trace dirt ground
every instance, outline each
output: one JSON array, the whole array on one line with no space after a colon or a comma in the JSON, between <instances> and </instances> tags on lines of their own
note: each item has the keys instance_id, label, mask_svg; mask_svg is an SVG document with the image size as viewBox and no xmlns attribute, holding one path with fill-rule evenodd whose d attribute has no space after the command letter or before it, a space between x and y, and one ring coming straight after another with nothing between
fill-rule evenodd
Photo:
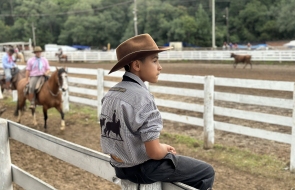
<instances>
[{"instance_id":1,"label":"dirt ground","mask_svg":"<svg viewBox=\"0 0 295 190\"><path fill-rule=\"evenodd\" d=\"M58 189L103 189L107 190L120 189L119 187L100 178L79 169L18 142L10 140L12 162L21 168L43 180ZM163 68L162 73L186 74L203 76L208 75L214 75L215 77L238 78L266 80L289 81L295 81L295 65L271 65L257 64L253 65L253 69L242 69L242 65L238 65L238 69L233 69L231 64L173 63L162 63ZM215 160L204 160L213 165L216 171L216 179L214 187L215 190L250 189L265 190L276 189L285 190L295 189L295 175L283 170L281 175L287 175L286 180L270 179L258 175L254 175L231 168ZM58 137L81 145L96 150L100 151L100 126L88 123L88 115L85 113L78 113L73 117L68 119L66 115L66 133L60 133L59 129L60 119L49 114L48 124L49 126L48 133ZM260 154L270 154L285 162L287 168L290 157L290 145L235 134L216 131L215 138L215 142L223 145L236 147ZM163 132L188 135L201 140L203 139L202 128L169 121L164 121L164 128ZM276 131L289 134L291 128L256 122L252 122L225 117L216 117L215 120L224 121L237 124ZM292 116L292 111L285 109L276 109L251 105L231 104L224 102L218 102L215 104L226 107L233 107L237 109L249 110L287 116ZM279 97L291 99L293 94L289 92L280 92L248 89L217 87L216 90L237 93L241 93L275 97ZM110 69L113 64L109 63L58 63L50 62L51 66L63 66L83 68L99 68ZM202 103L202 100L173 96L155 94L155 97L166 99L179 100L189 102ZM167 111L183 115L190 115L198 117L202 117L202 113L198 113L160 107L160 111ZM160 82L159 85L202 89L202 86L196 85L176 83ZM1 117L15 121L17 119L12 115L14 106L5 106L8 108ZM202 152L196 154L179 147L178 153L197 158L201 156ZM32 119L27 111L23 117L23 124L30 127L35 128L32 124ZM43 119L40 111L37 118L39 122L38 126L42 129ZM18 187L14 189L22 189Z\"/></svg>"}]
</instances>

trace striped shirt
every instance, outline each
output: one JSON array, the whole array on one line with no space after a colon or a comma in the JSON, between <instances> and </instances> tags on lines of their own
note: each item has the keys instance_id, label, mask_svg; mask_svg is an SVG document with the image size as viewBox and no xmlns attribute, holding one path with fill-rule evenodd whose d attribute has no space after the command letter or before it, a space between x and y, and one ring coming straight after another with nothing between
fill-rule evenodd
<instances>
[{"instance_id":1,"label":"striped shirt","mask_svg":"<svg viewBox=\"0 0 295 190\"><path fill-rule=\"evenodd\" d=\"M119 163L112 159L111 160L112 165L119 167L131 167L142 163L150 159L147 155L144 142L158 139L161 131L163 127L161 115L154 101L154 99L141 79L137 76L129 72L126 72L123 78L129 78L129 81L124 80L113 87L109 91L102 100L102 109L100 118L101 132L101 144L103 152L107 154L111 154L120 158L125 163Z\"/></svg>"}]
</instances>

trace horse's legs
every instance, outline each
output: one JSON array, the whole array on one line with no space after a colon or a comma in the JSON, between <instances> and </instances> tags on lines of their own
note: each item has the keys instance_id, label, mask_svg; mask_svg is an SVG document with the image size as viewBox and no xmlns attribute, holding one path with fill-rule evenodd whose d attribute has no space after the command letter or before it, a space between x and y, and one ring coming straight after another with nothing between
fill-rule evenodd
<instances>
[{"instance_id":1,"label":"horse's legs","mask_svg":"<svg viewBox=\"0 0 295 190\"><path fill-rule=\"evenodd\" d=\"M17 103L17 108L16 112L18 112L17 116L18 114L18 117L17 122L20 123L21 121L21 119L23 108L25 104L26 99L24 98L18 98Z\"/></svg>"},{"instance_id":2,"label":"horse's legs","mask_svg":"<svg viewBox=\"0 0 295 190\"><path fill-rule=\"evenodd\" d=\"M61 126L60 130L64 130L65 128L64 114L62 108L61 104L58 108L55 108L60 112L61 116L61 120L62 118L61 122Z\"/></svg>"},{"instance_id":3,"label":"horse's legs","mask_svg":"<svg viewBox=\"0 0 295 190\"><path fill-rule=\"evenodd\" d=\"M33 122L34 126L37 126L36 114L35 109L31 109L31 111L33 118Z\"/></svg>"},{"instance_id":4,"label":"horse's legs","mask_svg":"<svg viewBox=\"0 0 295 190\"><path fill-rule=\"evenodd\" d=\"M250 60L249 64L250 62L251 70L252 68L252 64Z\"/></svg>"},{"instance_id":5,"label":"horse's legs","mask_svg":"<svg viewBox=\"0 0 295 190\"><path fill-rule=\"evenodd\" d=\"M44 105L43 107L43 111L44 121L44 130L47 131L47 120L48 116L47 113L47 109Z\"/></svg>"}]
</instances>

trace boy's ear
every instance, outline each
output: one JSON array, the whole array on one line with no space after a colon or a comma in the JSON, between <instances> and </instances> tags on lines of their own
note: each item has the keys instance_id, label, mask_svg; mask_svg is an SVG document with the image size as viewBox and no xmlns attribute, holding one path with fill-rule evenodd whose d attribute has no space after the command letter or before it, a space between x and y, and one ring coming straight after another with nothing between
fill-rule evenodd
<instances>
[{"instance_id":1,"label":"boy's ear","mask_svg":"<svg viewBox=\"0 0 295 190\"><path fill-rule=\"evenodd\" d=\"M132 62L131 65L132 69L136 71L139 71L140 69L140 64L138 60L136 60Z\"/></svg>"}]
</instances>

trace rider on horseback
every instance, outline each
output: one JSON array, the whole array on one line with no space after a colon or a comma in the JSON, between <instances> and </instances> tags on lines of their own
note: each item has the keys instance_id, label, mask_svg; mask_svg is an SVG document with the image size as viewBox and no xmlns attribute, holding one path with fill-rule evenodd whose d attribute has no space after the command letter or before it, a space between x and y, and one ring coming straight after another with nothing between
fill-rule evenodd
<instances>
[{"instance_id":1,"label":"rider on horseback","mask_svg":"<svg viewBox=\"0 0 295 190\"><path fill-rule=\"evenodd\" d=\"M35 109L35 88L38 81L40 77L49 75L50 69L49 63L47 59L43 57L41 57L42 48L38 46L37 45L34 49L33 53L35 53L35 57L30 58L27 63L26 72L26 79L29 83L29 99L31 102L30 109ZM30 76L30 81L29 79Z\"/></svg>"},{"instance_id":2,"label":"rider on horseback","mask_svg":"<svg viewBox=\"0 0 295 190\"><path fill-rule=\"evenodd\" d=\"M12 69L16 67L15 59L13 55L14 54L14 50L13 49L9 49L7 53L3 55L2 62L5 74L6 88L7 92L9 93L11 92L10 87L12 76Z\"/></svg>"}]
</instances>

